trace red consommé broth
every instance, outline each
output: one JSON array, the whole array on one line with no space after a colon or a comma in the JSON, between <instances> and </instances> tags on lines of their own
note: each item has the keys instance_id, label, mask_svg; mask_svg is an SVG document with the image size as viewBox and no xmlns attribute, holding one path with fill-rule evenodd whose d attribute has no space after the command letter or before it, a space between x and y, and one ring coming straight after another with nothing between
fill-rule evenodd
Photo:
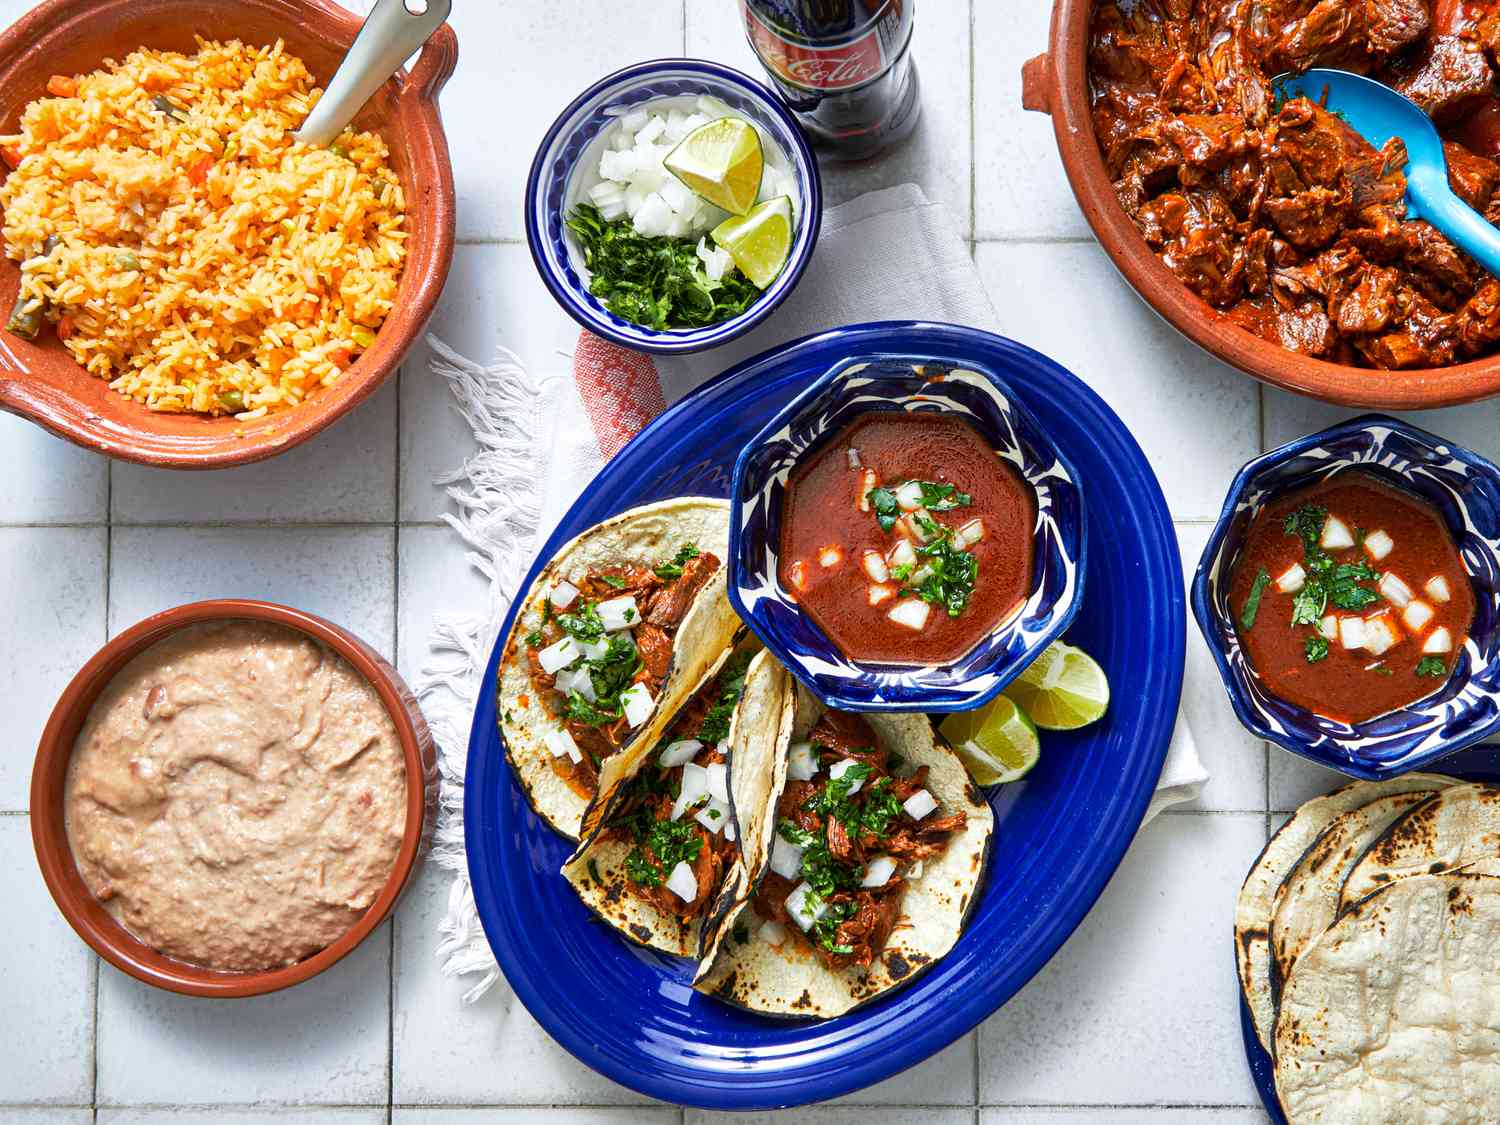
<instances>
[{"instance_id":1,"label":"red consomm\u00e9 broth","mask_svg":"<svg viewBox=\"0 0 1500 1125\"><path fill-rule=\"evenodd\" d=\"M1248 660L1270 693L1326 717L1349 723L1361 722L1426 697L1443 686L1473 622L1475 602L1470 581L1450 532L1438 512L1420 498L1364 471L1346 470L1268 503L1252 522L1230 583L1230 607ZM1417 629L1403 621L1404 609L1384 597L1362 610L1341 609L1329 603L1323 615L1385 620L1400 638L1395 645L1379 655L1363 648L1345 648L1338 637L1329 640L1326 658L1309 663L1305 646L1314 628L1290 623L1295 594L1278 590L1275 579L1305 559L1302 540L1285 532L1284 519L1308 504L1320 507L1367 536L1383 530L1394 543L1389 553L1379 560L1360 547L1327 552L1337 562L1364 561L1380 574L1393 573L1412 591L1413 599L1431 607L1432 618ZM1445 670L1439 675L1417 675L1425 640L1438 628L1449 629L1452 651L1441 654ZM1263 569L1269 576L1253 626L1245 629L1240 619L1257 574ZM1445 603L1423 590L1434 575L1445 579L1451 597ZM1378 579L1362 583L1378 589Z\"/></svg>"},{"instance_id":2,"label":"red consomm\u00e9 broth","mask_svg":"<svg viewBox=\"0 0 1500 1125\"><path fill-rule=\"evenodd\" d=\"M932 411L871 413L860 416L791 475L785 496L778 573L782 586L850 659L879 663L933 665L957 659L1023 604L1031 585L1036 507L1034 492L1013 467L1001 459L977 430L960 418ZM882 486L910 479L953 485L973 498L969 506L931 514L936 521L954 530L977 518L983 521L985 537L967 549L979 563L976 583L967 608L956 618L933 604L924 628L916 632L888 618L897 598L872 607L868 595L873 582L860 563L865 550L888 556L895 539L881 528L873 511L860 509L867 469L874 469ZM842 552L838 564L824 567L819 556L829 546ZM860 468L850 468L848 449L859 450ZM801 584L793 569L800 563Z\"/></svg>"}]
</instances>

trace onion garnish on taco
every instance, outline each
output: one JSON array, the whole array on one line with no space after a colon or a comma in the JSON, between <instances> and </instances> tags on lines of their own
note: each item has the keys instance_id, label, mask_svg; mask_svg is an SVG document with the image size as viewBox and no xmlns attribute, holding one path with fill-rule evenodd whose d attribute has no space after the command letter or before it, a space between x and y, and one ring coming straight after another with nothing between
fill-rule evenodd
<instances>
[{"instance_id":1,"label":"onion garnish on taco","mask_svg":"<svg viewBox=\"0 0 1500 1125\"><path fill-rule=\"evenodd\" d=\"M533 583L506 643L498 677L500 724L507 755L534 809L561 834L577 840L597 831L604 802L595 800L631 776L666 724L728 647L738 624L725 596L728 511L725 501L685 497L632 510L587 530L561 549Z\"/></svg>"},{"instance_id":2,"label":"onion garnish on taco","mask_svg":"<svg viewBox=\"0 0 1500 1125\"><path fill-rule=\"evenodd\" d=\"M726 922L735 936L721 942L717 957L701 966L697 987L728 1002L763 1012L794 1017L831 1018L909 981L946 954L958 940L982 877L993 826L992 812L954 753L938 740L929 720L923 715L857 715L828 711L802 696L787 759L787 780L776 804L775 831L768 867L749 898Z\"/></svg>"},{"instance_id":3,"label":"onion garnish on taco","mask_svg":"<svg viewBox=\"0 0 1500 1125\"><path fill-rule=\"evenodd\" d=\"M586 905L629 939L678 956L697 957L713 946L719 923L747 884L743 864L758 872L766 859L771 792L790 737L792 713L788 674L749 640L731 652L672 719L635 776L620 788L605 814L602 831L562 869Z\"/></svg>"}]
</instances>

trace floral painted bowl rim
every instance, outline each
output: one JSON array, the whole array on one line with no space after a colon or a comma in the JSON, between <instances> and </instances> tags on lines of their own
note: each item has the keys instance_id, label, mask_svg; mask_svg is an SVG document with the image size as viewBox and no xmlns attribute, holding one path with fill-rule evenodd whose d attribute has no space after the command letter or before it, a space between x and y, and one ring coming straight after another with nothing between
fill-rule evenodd
<instances>
[{"instance_id":1,"label":"floral painted bowl rim","mask_svg":"<svg viewBox=\"0 0 1500 1125\"><path fill-rule=\"evenodd\" d=\"M729 598L736 612L769 650L828 708L862 712L948 712L972 710L992 700L1071 624L1082 605L1087 561L1087 515L1084 485L1076 469L1006 382L989 364L959 355L876 351L846 356L777 413L741 451L736 460L730 492ZM892 362L908 366L927 365L976 374L994 393L998 409L1008 415L1012 440L1026 463L1009 462L1036 488L1032 474L1066 482L1077 504L1069 531L1043 536L1044 519L1057 507L1055 500L1044 507L1039 494L1035 542L1033 588L1027 602L1039 595L1042 581L1040 564L1044 550L1067 572L1068 583L1058 596L1041 602L1033 614L1015 613L957 660L939 666L905 666L851 661L814 625L829 660L869 674L894 677L881 685L862 685L850 674L834 677L810 671L803 656L746 601L743 555L746 549L743 520L747 482L753 457L781 431L790 429L833 385L857 368ZM1012 654L997 648L988 659L957 677L931 679L972 659L986 641L1019 631L1028 622L1044 622L1024 648ZM832 431L826 424L818 424L815 437L795 455L794 461L820 450ZM773 570L769 576L771 594L756 599L790 603ZM873 691L895 688L894 698L875 698ZM995 436L981 429L988 441Z\"/></svg>"},{"instance_id":2,"label":"floral painted bowl rim","mask_svg":"<svg viewBox=\"0 0 1500 1125\"><path fill-rule=\"evenodd\" d=\"M1500 647L1484 658L1471 634L1445 684L1421 700L1355 725L1334 721L1263 692L1244 658L1227 604L1215 596L1215 572L1241 509L1256 510L1273 497L1352 467L1371 466L1409 482L1411 459L1385 452L1385 442L1395 433L1437 458L1485 480L1500 493L1500 467L1465 447L1398 418L1370 412L1287 443L1246 463L1234 477L1217 521L1202 552L1192 583L1191 602L1195 619L1213 657L1236 717L1250 732L1312 762L1360 779L1379 780L1425 767L1500 730L1500 688L1487 689L1477 681L1486 676L1500 677ZM1372 435L1375 457L1329 457L1328 467L1309 466L1307 471L1250 502L1244 499L1267 472L1361 434ZM1408 488L1440 511L1459 545L1471 582L1476 578L1466 541L1476 541L1500 566L1500 542L1485 541L1476 530L1455 532L1444 510L1408 483ZM1472 530L1475 526L1466 496L1433 477L1431 483L1449 493L1449 502ZM1372 747L1382 744L1399 745L1416 739L1411 748L1394 758L1373 756ZM1268 713L1262 695L1300 726L1294 730ZM1380 729L1413 718L1426 722L1396 730ZM1490 593L1491 613L1500 612L1500 590ZM1475 588L1476 605L1483 609L1484 590ZM1397 468L1380 459L1401 459L1407 467ZM1488 705L1486 717L1477 704Z\"/></svg>"},{"instance_id":3,"label":"floral painted bowl rim","mask_svg":"<svg viewBox=\"0 0 1500 1125\"><path fill-rule=\"evenodd\" d=\"M660 354L690 354L729 342L768 317L797 285L810 261L819 236L824 205L819 166L793 114L770 89L732 68L697 58L663 58L630 65L602 78L573 100L558 116L540 142L528 176L523 207L529 249L540 278L562 308L586 330L629 348ZM589 126L613 92L655 75L700 80L703 93L719 93L729 86L741 99L754 103L782 129L777 139L799 184L801 215L787 263L772 285L738 317L697 329L659 331L634 324L612 315L585 287L563 252L566 236L562 224L561 203L577 171L577 158L599 132ZM585 129L590 130L580 152L555 151L561 138L568 141ZM558 177L552 171L566 161L567 171ZM559 199L552 198L558 180L561 185Z\"/></svg>"}]
</instances>

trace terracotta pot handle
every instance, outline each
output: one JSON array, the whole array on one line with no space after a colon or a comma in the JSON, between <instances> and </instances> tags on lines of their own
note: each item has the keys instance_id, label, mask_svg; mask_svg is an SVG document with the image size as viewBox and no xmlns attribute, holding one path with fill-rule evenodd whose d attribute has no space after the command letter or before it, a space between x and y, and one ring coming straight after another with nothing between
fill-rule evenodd
<instances>
[{"instance_id":1,"label":"terracotta pot handle","mask_svg":"<svg viewBox=\"0 0 1500 1125\"><path fill-rule=\"evenodd\" d=\"M1051 113L1050 96L1050 87L1052 83L1052 69L1048 53L1043 53L1026 61L1022 68L1022 104L1024 109L1046 113Z\"/></svg>"},{"instance_id":2,"label":"terracotta pot handle","mask_svg":"<svg viewBox=\"0 0 1500 1125\"><path fill-rule=\"evenodd\" d=\"M458 61L458 46L456 34L450 25L445 23L436 30L424 45L403 86L402 97L413 95L429 102L435 102L440 92L454 72Z\"/></svg>"}]
</instances>

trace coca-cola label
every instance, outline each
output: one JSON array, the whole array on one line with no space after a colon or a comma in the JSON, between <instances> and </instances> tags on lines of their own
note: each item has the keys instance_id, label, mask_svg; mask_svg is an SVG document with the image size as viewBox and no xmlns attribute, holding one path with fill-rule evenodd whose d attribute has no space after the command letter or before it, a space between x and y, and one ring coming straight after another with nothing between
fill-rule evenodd
<instances>
[{"instance_id":1,"label":"coca-cola label","mask_svg":"<svg viewBox=\"0 0 1500 1125\"><path fill-rule=\"evenodd\" d=\"M815 46L790 40L773 26L745 0L740 0L748 35L763 64L778 77L795 86L822 91L844 90L870 82L884 72L889 62L884 36L885 24L892 19L899 26L900 5L893 5L891 13L872 24L854 39L827 46Z\"/></svg>"}]
</instances>

